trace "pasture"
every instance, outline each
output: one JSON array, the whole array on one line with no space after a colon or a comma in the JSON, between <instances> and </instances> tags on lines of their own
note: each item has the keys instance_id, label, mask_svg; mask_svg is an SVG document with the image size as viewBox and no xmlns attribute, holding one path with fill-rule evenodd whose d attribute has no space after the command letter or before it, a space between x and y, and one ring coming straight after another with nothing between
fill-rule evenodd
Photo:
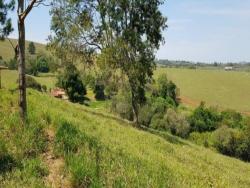
<instances>
[{"instance_id":1,"label":"pasture","mask_svg":"<svg viewBox=\"0 0 250 188\"><path fill-rule=\"evenodd\" d=\"M3 60L7 61L13 58L14 56L14 51L12 47L10 42L7 39L3 41L0 41L0 55L3 59ZM48 52L45 47L45 45L38 43L34 43L36 48L36 54L41 53L48 53ZM10 40L14 46L17 44L17 40L15 39L10 39ZM26 41L26 53L28 53L28 52L27 48L30 42L31 41Z\"/></svg>"},{"instance_id":2,"label":"pasture","mask_svg":"<svg viewBox=\"0 0 250 188\"><path fill-rule=\"evenodd\" d=\"M169 79L173 80L177 85L180 89L180 94L182 98L184 103L194 106L198 105L201 101L205 101L207 105L214 106L224 109L233 109L241 112L250 113L250 72L240 72L232 71L227 72L223 70L216 70L188 69L166 68L158 68L155 72L155 78L162 73L167 73Z\"/></svg>"}]
</instances>

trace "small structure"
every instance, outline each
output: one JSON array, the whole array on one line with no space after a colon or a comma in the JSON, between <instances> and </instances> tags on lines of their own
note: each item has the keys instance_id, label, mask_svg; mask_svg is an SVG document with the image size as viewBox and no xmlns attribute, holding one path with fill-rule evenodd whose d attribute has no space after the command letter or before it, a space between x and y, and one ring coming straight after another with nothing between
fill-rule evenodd
<instances>
[{"instance_id":1,"label":"small structure","mask_svg":"<svg viewBox=\"0 0 250 188\"><path fill-rule=\"evenodd\" d=\"M226 71L232 71L233 69L233 67L231 66L227 66L223 69Z\"/></svg>"},{"instance_id":2,"label":"small structure","mask_svg":"<svg viewBox=\"0 0 250 188\"><path fill-rule=\"evenodd\" d=\"M68 97L66 93L63 89L59 88L55 88L51 90L51 95L57 98L58 98L66 100L68 99Z\"/></svg>"},{"instance_id":3,"label":"small structure","mask_svg":"<svg viewBox=\"0 0 250 188\"><path fill-rule=\"evenodd\" d=\"M1 88L1 70L6 69L8 69L8 67L2 66L0 66L0 90Z\"/></svg>"}]
</instances>

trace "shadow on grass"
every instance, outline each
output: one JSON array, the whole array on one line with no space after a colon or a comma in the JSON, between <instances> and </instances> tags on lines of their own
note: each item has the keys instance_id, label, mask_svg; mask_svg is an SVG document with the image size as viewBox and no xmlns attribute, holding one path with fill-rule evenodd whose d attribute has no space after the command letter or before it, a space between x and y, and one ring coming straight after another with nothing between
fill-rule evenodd
<instances>
[{"instance_id":1,"label":"shadow on grass","mask_svg":"<svg viewBox=\"0 0 250 188\"><path fill-rule=\"evenodd\" d=\"M189 144L185 142L181 139L175 136L170 134L170 133L165 132L152 129L148 128L144 126L141 126L142 130L149 132L152 134L156 135L161 137L167 141L173 144L188 145L189 145Z\"/></svg>"},{"instance_id":2,"label":"shadow on grass","mask_svg":"<svg viewBox=\"0 0 250 188\"><path fill-rule=\"evenodd\" d=\"M0 174L4 174L10 171L15 167L17 166L17 162L15 160L11 155L7 154L0 157Z\"/></svg>"}]
</instances>

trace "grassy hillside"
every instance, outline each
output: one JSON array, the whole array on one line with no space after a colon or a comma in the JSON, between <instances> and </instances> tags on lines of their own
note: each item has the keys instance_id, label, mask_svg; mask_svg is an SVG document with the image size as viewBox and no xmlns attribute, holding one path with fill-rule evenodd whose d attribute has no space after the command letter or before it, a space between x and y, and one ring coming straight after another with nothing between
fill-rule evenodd
<instances>
[{"instance_id":1,"label":"grassy hillside","mask_svg":"<svg viewBox=\"0 0 250 188\"><path fill-rule=\"evenodd\" d=\"M3 40L5 41L0 41L0 57L1 55L3 59L7 61L10 59L14 57L14 52L12 47L9 41L7 40ZM36 48L36 53L42 52L46 52L45 45L37 43L34 43ZM11 39L11 40L14 46L15 45L17 44L17 40L15 39ZM26 41L26 49L28 46L30 41Z\"/></svg>"},{"instance_id":2,"label":"grassy hillside","mask_svg":"<svg viewBox=\"0 0 250 188\"><path fill-rule=\"evenodd\" d=\"M197 105L201 101L205 101L209 105L217 106L223 108L229 108L237 110L243 112L250 112L250 102L249 98L250 94L250 72L227 72L223 70L200 70L168 68L158 68L156 71L156 76L164 72L168 74L168 77L174 81L180 89L181 95L186 102L190 104Z\"/></svg>"},{"instance_id":3,"label":"grassy hillside","mask_svg":"<svg viewBox=\"0 0 250 188\"><path fill-rule=\"evenodd\" d=\"M134 128L129 123L109 115L108 111L98 112L84 106L55 99L47 95L28 89L28 98L29 118L27 127L23 127L18 124L18 111L17 104L18 92L11 89L15 87L15 72L6 71L3 78L4 89L0 91L0 108L1 124L0 141L6 144L9 160L14 161L11 168L5 168L0 174L0 187L41 187L55 185L59 187L57 183L58 177L63 177L63 187L79 186L106 187L231 187L250 187L250 164L218 154L213 151L200 147L167 134L159 136ZM57 169L60 163L64 170ZM52 155L56 157L43 157ZM40 137L33 136L34 133Z\"/></svg>"}]
</instances>

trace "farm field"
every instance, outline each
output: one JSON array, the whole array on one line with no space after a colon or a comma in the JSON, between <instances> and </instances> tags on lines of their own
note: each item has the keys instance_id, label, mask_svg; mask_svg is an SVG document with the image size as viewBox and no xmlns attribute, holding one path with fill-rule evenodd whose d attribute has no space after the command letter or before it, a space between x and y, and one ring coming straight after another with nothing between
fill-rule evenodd
<instances>
[{"instance_id":1,"label":"farm field","mask_svg":"<svg viewBox=\"0 0 250 188\"><path fill-rule=\"evenodd\" d=\"M58 172L67 173L58 177L74 177L68 181L77 181L73 178L80 174L78 166L82 168L82 173L94 178L95 174L94 169L98 168L98 174L99 180L106 187L115 187L121 185L125 187L240 187L244 188L250 186L250 165L237 159L232 158L221 155L213 151L165 133L160 136L134 128L130 124L123 120L110 115L107 111L97 112L90 108L83 105L75 104L53 98L43 93L28 89L29 126L38 125L43 130L52 130L57 132L65 121L72 126L77 128L85 142L74 156L66 156L66 165L63 170ZM14 158L16 160L21 160L22 168L16 167L7 172L5 180L0 182L0 187L12 187L13 185L29 187L47 187L43 182L46 182L47 174L53 172L52 168L43 157L45 150L37 150L37 154L26 159ZM18 97L18 91L11 92L9 89L15 85L15 78L16 73L12 71L6 71L4 74L4 89L0 90L0 114L2 118L0 122L1 128L1 138L10 137L14 137L19 134L17 101ZM34 139L40 139L31 137L31 141L17 137L14 142L6 143L9 147L10 156L14 155L16 151L11 149L17 142L21 146L30 143L35 144ZM97 150L99 154L95 164L93 164ZM55 147L53 143L46 143L51 147ZM26 150L28 150L33 145L28 144ZM37 172L35 175L30 173L30 170ZM77 144L74 142L69 142L69 144ZM44 83L50 82L45 79ZM78 163L73 163L75 159ZM42 173L44 168L46 173Z\"/></svg>"},{"instance_id":2,"label":"farm field","mask_svg":"<svg viewBox=\"0 0 250 188\"><path fill-rule=\"evenodd\" d=\"M207 105L216 106L225 109L234 109L241 112L250 113L250 72L237 72L235 71L227 72L223 70L205 70L199 69L195 70L191 69L165 68L158 68L155 72L155 78L162 73L167 73L168 77L175 82L180 89L180 94L182 98L184 103L194 106L198 105L201 101L205 101Z\"/></svg>"}]
</instances>

